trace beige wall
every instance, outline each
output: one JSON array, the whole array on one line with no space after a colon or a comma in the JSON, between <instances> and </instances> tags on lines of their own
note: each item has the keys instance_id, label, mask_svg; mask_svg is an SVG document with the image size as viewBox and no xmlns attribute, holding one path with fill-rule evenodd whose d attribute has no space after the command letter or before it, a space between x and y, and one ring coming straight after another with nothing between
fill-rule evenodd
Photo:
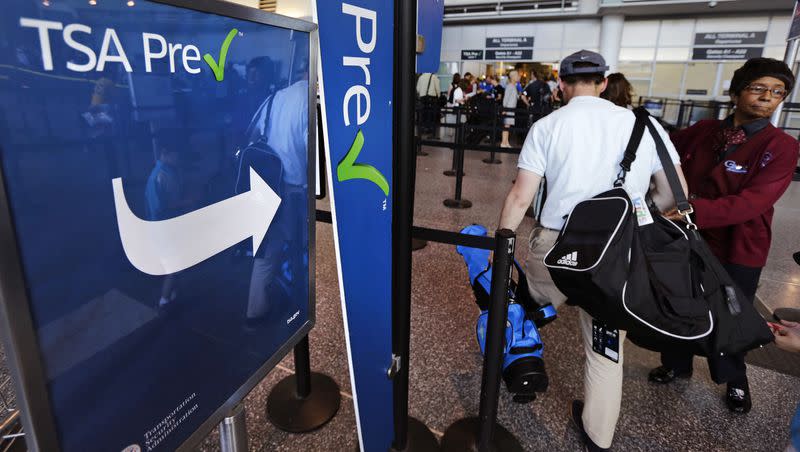
<instances>
[{"instance_id":1,"label":"beige wall","mask_svg":"<svg viewBox=\"0 0 800 452\"><path fill-rule=\"evenodd\" d=\"M258 8L259 1L257 0L225 0L227 1L254 8Z\"/></svg>"},{"instance_id":2,"label":"beige wall","mask_svg":"<svg viewBox=\"0 0 800 452\"><path fill-rule=\"evenodd\" d=\"M311 20L312 13L311 6L311 0L278 0L276 12L279 14L302 19Z\"/></svg>"}]
</instances>

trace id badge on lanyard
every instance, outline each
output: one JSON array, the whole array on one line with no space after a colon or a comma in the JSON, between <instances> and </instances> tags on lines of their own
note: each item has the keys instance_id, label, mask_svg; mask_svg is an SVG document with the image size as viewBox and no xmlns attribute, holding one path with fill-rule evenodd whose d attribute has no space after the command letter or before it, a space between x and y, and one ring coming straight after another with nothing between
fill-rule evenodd
<instances>
[{"instance_id":1,"label":"id badge on lanyard","mask_svg":"<svg viewBox=\"0 0 800 452\"><path fill-rule=\"evenodd\" d=\"M609 328L604 324L594 319L592 321L592 337L593 351L610 360L615 363L619 363L619 330Z\"/></svg>"},{"instance_id":2,"label":"id badge on lanyard","mask_svg":"<svg viewBox=\"0 0 800 452\"><path fill-rule=\"evenodd\" d=\"M630 190L629 188L625 187L632 202L635 216L639 226L645 226L653 223L654 221L644 196L639 192Z\"/></svg>"}]
</instances>

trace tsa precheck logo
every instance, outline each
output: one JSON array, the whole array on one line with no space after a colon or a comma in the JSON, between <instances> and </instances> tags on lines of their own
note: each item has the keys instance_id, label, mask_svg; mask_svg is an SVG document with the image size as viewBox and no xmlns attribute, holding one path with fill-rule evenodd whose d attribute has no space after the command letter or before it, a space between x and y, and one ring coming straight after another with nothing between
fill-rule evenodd
<instances>
[{"instance_id":1,"label":"tsa precheck logo","mask_svg":"<svg viewBox=\"0 0 800 452\"><path fill-rule=\"evenodd\" d=\"M83 55L82 62L68 61L64 65L69 71L83 73L94 71L103 72L108 64L121 64L127 73L134 73L134 66L115 28L105 28L99 52L81 40L87 40L94 31L90 26L76 23L65 24L61 22L25 17L21 17L19 21L20 27L35 30L38 36L43 70L53 71L56 63L51 44L51 34L60 35L65 45ZM196 75L203 71L195 65L201 60L199 47L193 44L168 42L164 36L158 34L143 32L141 38L145 72L152 73L154 61L169 58L171 74L181 69L188 74ZM227 56L231 43L236 36L244 36L234 27L228 33L221 45L217 59L209 53L205 53L202 59L212 71L217 82L223 82Z\"/></svg>"}]
</instances>

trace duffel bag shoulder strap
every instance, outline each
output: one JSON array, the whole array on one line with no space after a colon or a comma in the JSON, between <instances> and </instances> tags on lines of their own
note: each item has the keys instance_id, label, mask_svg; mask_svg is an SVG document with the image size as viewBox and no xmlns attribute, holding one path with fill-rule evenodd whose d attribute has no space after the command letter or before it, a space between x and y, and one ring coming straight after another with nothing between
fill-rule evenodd
<instances>
[{"instance_id":1,"label":"duffel bag shoulder strap","mask_svg":"<svg viewBox=\"0 0 800 452\"><path fill-rule=\"evenodd\" d=\"M656 145L657 152L675 200L679 213L684 215L690 225L692 224L688 215L692 212L692 208L687 199L681 185L677 171L664 142L651 120L648 117L646 124L651 135ZM649 114L642 107L642 111L649 116Z\"/></svg>"},{"instance_id":2,"label":"duffel bag shoulder strap","mask_svg":"<svg viewBox=\"0 0 800 452\"><path fill-rule=\"evenodd\" d=\"M638 108L633 110L636 118L633 130L624 154L623 159L620 164L621 169L614 186L619 187L624 184L627 174L630 170L632 165L636 158L637 151L639 147L644 134L645 128L648 121L646 110Z\"/></svg>"}]
</instances>

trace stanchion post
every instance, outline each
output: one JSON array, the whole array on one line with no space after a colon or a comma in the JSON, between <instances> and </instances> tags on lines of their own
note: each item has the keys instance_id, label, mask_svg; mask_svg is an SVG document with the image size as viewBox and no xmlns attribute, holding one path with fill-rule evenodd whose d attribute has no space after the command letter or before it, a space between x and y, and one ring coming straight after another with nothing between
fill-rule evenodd
<instances>
[{"instance_id":1,"label":"stanchion post","mask_svg":"<svg viewBox=\"0 0 800 452\"><path fill-rule=\"evenodd\" d=\"M311 391L310 349L309 340L307 335L294 349L295 376L297 387L297 397L304 399L308 397Z\"/></svg>"},{"instance_id":2,"label":"stanchion post","mask_svg":"<svg viewBox=\"0 0 800 452\"><path fill-rule=\"evenodd\" d=\"M422 140L420 136L415 136L416 142L416 155L419 156L427 156L430 154L429 153L422 151Z\"/></svg>"},{"instance_id":3,"label":"stanchion post","mask_svg":"<svg viewBox=\"0 0 800 452\"><path fill-rule=\"evenodd\" d=\"M451 168L450 170L445 170L443 174L451 177L456 175L458 170L457 167L457 147L460 140L459 138L462 130L461 118L462 108L463 107L457 106L454 107L456 121L454 129L454 144ZM462 176L463 174L463 167L462 169Z\"/></svg>"},{"instance_id":4,"label":"stanchion post","mask_svg":"<svg viewBox=\"0 0 800 452\"><path fill-rule=\"evenodd\" d=\"M686 103L683 101L679 101L679 110L676 123L676 128L679 129L683 128L683 124L685 108Z\"/></svg>"},{"instance_id":5,"label":"stanchion post","mask_svg":"<svg viewBox=\"0 0 800 452\"><path fill-rule=\"evenodd\" d=\"M394 86L394 144L392 240L392 363L388 371L393 383L393 404L394 436L391 449L398 451L423 452L438 450L438 442L434 434L421 422L410 417L408 412L411 318L411 285L412 245L416 159L414 152L414 132L404 125L413 120L414 110L417 30L417 0L396 0L395 5L395 60L396 76Z\"/></svg>"},{"instance_id":6,"label":"stanchion post","mask_svg":"<svg viewBox=\"0 0 800 452\"><path fill-rule=\"evenodd\" d=\"M495 101L493 110L494 110L493 118L492 122L491 141L490 145L495 146L497 134L497 104ZM483 160L484 163L491 164L499 164L503 162L496 158L495 151L491 151L489 157Z\"/></svg>"},{"instance_id":7,"label":"stanchion post","mask_svg":"<svg viewBox=\"0 0 800 452\"><path fill-rule=\"evenodd\" d=\"M512 452L522 451L522 447L516 437L496 422L502 373L504 339L508 309L508 292L516 238L514 232L506 229L502 229L495 232L495 247L492 268L492 278L486 336L484 361L482 375L479 414L477 418L467 418L457 421L448 428L442 439L442 450L446 452L476 451L483 452L495 451Z\"/></svg>"},{"instance_id":8,"label":"stanchion post","mask_svg":"<svg viewBox=\"0 0 800 452\"><path fill-rule=\"evenodd\" d=\"M221 452L248 452L249 448L248 443L248 438L246 424L246 416L244 406L241 403L232 410L230 414L223 419L219 426L220 434L220 446Z\"/></svg>"},{"instance_id":9,"label":"stanchion post","mask_svg":"<svg viewBox=\"0 0 800 452\"><path fill-rule=\"evenodd\" d=\"M444 201L444 205L450 208L463 209L470 208L472 205L471 201L461 199L462 191L464 171L464 134L463 127L459 127L456 132L456 140L454 148L455 168L456 183L455 184L455 195L453 199L447 199Z\"/></svg>"},{"instance_id":10,"label":"stanchion post","mask_svg":"<svg viewBox=\"0 0 800 452\"><path fill-rule=\"evenodd\" d=\"M493 266L493 274L491 288L491 303L489 309L487 323L487 334L485 347L486 353L483 367L479 414L480 426L478 446L478 450L482 452L489 452L492 441L497 414L500 387L502 372L503 352L506 321L508 314L508 287L515 246L515 233L509 230L503 229L496 232L496 242Z\"/></svg>"},{"instance_id":11,"label":"stanchion post","mask_svg":"<svg viewBox=\"0 0 800 452\"><path fill-rule=\"evenodd\" d=\"M268 419L277 427L285 431L296 433L310 432L326 424L336 413L340 407L341 397L339 386L330 376L310 371L310 349L308 335L294 347L295 374L287 377L282 380L273 388L268 397L266 410Z\"/></svg>"}]
</instances>

